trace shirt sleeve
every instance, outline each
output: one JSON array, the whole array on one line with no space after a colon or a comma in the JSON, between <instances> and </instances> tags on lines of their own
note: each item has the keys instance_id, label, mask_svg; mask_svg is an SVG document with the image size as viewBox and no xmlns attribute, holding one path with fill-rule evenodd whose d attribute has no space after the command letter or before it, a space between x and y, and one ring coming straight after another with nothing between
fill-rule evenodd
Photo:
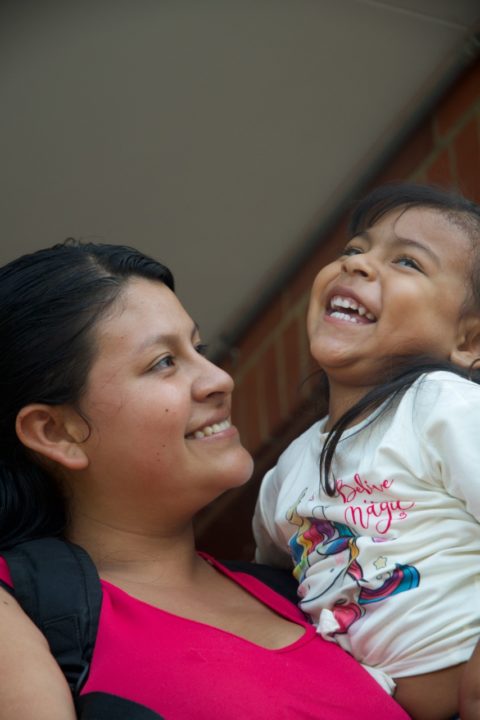
<instances>
[{"instance_id":1,"label":"shirt sleeve","mask_svg":"<svg viewBox=\"0 0 480 720\"><path fill-rule=\"evenodd\" d=\"M424 386L420 386L419 396L415 402L415 413L421 426L420 430L423 437L422 446L427 462L431 468L432 477L438 477L449 494L463 502L467 510L476 520L480 520L480 385L451 374L437 373L424 381Z\"/></svg>"},{"instance_id":2,"label":"shirt sleeve","mask_svg":"<svg viewBox=\"0 0 480 720\"><path fill-rule=\"evenodd\" d=\"M253 518L253 532L256 545L255 562L286 568L292 568L292 561L285 540L279 532L275 519L276 506L281 482L281 472L278 465L266 473L262 482Z\"/></svg>"}]
</instances>

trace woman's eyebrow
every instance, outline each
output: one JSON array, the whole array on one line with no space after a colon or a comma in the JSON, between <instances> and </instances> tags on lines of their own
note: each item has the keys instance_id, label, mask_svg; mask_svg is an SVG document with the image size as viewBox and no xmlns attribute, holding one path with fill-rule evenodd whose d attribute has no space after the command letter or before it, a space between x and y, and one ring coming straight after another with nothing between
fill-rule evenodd
<instances>
[{"instance_id":1,"label":"woman's eyebrow","mask_svg":"<svg viewBox=\"0 0 480 720\"><path fill-rule=\"evenodd\" d=\"M171 333L163 333L159 332L148 336L138 345L137 351L141 352L153 346L164 344L171 344L178 341L178 335ZM199 325L195 322L193 322L192 329L190 335L192 342L199 331Z\"/></svg>"}]
</instances>

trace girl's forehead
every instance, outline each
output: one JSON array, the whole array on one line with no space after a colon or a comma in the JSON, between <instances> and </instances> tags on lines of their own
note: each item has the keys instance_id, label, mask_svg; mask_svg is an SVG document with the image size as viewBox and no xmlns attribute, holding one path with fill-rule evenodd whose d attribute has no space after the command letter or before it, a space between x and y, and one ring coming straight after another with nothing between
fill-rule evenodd
<instances>
[{"instance_id":1,"label":"girl's forehead","mask_svg":"<svg viewBox=\"0 0 480 720\"><path fill-rule=\"evenodd\" d=\"M386 239L390 236L397 238L422 242L441 253L462 258L464 262L469 261L473 248L473 244L464 223L453 214L436 208L420 206L416 207L398 208L387 213L370 228L370 232Z\"/></svg>"},{"instance_id":2,"label":"girl's forehead","mask_svg":"<svg viewBox=\"0 0 480 720\"><path fill-rule=\"evenodd\" d=\"M470 238L465 225L456 214L449 211L427 206L401 206L386 213L372 225L370 229L390 226L398 236L402 236L405 232L423 236L434 241L437 236L440 241L448 237L453 243L458 239L459 244L463 244Z\"/></svg>"},{"instance_id":3,"label":"girl's forehead","mask_svg":"<svg viewBox=\"0 0 480 720\"><path fill-rule=\"evenodd\" d=\"M436 279L449 277L455 283L460 279L463 285L471 284L471 269L475 259L475 250L471 236L461 219L451 213L424 206L395 208L384 215L364 232L360 232L357 237L364 238L370 248L376 248L390 255L419 253L424 257L429 256Z\"/></svg>"}]
</instances>

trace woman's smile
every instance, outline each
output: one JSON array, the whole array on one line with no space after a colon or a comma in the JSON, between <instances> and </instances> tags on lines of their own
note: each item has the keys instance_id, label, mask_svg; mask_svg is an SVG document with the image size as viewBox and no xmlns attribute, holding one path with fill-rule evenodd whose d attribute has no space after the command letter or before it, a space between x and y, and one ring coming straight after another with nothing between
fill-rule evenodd
<instances>
[{"instance_id":1,"label":"woman's smile","mask_svg":"<svg viewBox=\"0 0 480 720\"><path fill-rule=\"evenodd\" d=\"M211 424L207 424L196 430L186 435L186 439L202 439L208 437L221 435L223 437L232 435L232 431L236 432L236 429L232 427L230 419L226 419L218 422L214 422ZM228 433L225 431L231 431Z\"/></svg>"}]
</instances>

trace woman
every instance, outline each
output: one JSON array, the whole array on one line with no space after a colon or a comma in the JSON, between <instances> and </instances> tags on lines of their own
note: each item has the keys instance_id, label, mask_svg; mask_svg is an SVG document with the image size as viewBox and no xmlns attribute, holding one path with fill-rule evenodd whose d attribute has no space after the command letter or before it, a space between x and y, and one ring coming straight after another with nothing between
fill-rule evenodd
<instances>
[{"instance_id":1,"label":"woman","mask_svg":"<svg viewBox=\"0 0 480 720\"><path fill-rule=\"evenodd\" d=\"M312 718L401 719L407 716L344 651L318 637L297 608L253 578L229 570L195 551L192 522L195 513L220 494L249 480L253 464L230 421L232 379L204 357L198 329L174 295L172 274L164 267L131 248L69 242L19 259L0 270L0 325L2 401L0 550L36 536L62 536L84 548L93 559L101 579L103 600L94 656L81 698L103 701L120 696L146 713L137 717L192 718ZM7 591L0 588L0 720L68 720L76 716L67 685L43 637ZM12 584L5 562L0 573L6 588Z\"/></svg>"}]
</instances>

